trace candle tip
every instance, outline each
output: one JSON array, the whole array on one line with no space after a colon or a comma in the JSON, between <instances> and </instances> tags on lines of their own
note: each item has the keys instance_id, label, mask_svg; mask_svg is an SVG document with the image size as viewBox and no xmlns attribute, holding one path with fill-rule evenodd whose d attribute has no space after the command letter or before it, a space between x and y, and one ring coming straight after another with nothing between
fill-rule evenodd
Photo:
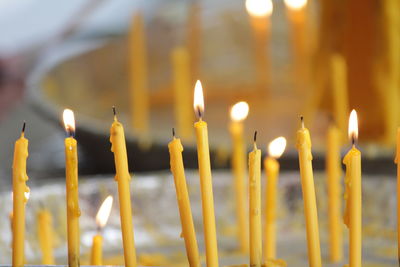
<instances>
[{"instance_id":1,"label":"candle tip","mask_svg":"<svg viewBox=\"0 0 400 267\"><path fill-rule=\"evenodd\" d=\"M26 125L26 121L23 122L22 131L20 132L24 133L25 131Z\"/></svg>"},{"instance_id":2,"label":"candle tip","mask_svg":"<svg viewBox=\"0 0 400 267\"><path fill-rule=\"evenodd\" d=\"M116 116L116 110L115 106L112 106L113 115Z\"/></svg>"},{"instance_id":3,"label":"candle tip","mask_svg":"<svg viewBox=\"0 0 400 267\"><path fill-rule=\"evenodd\" d=\"M257 139L257 131L255 131L254 134L254 139L253 139L255 143Z\"/></svg>"},{"instance_id":4,"label":"candle tip","mask_svg":"<svg viewBox=\"0 0 400 267\"><path fill-rule=\"evenodd\" d=\"M175 136L175 130L176 129L172 128L172 134L174 138Z\"/></svg>"}]
</instances>

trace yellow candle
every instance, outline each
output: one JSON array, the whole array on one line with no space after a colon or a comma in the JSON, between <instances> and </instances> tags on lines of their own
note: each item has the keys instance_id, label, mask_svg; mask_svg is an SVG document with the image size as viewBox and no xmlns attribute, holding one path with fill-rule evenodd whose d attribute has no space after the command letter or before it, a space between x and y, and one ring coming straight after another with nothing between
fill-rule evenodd
<instances>
[{"instance_id":1,"label":"yellow candle","mask_svg":"<svg viewBox=\"0 0 400 267\"><path fill-rule=\"evenodd\" d=\"M170 167L173 174L175 185L176 193L180 215L181 224L182 228L182 235L184 239L189 266L194 267L201 267L200 261L197 242L195 230L192 215L189 196L185 177L183 160L182 155L183 147L181 143L180 139L175 138L175 134L173 139L168 145L170 157Z\"/></svg>"},{"instance_id":2,"label":"yellow candle","mask_svg":"<svg viewBox=\"0 0 400 267\"><path fill-rule=\"evenodd\" d=\"M264 260L274 260L276 257L276 223L277 181L279 174L279 170L280 166L277 160L282 154L284 152L286 145L286 139L283 137L278 137L271 142L268 147L269 155L264 161L264 166L266 174L266 194L265 211L264 234L264 245L263 249L264 256Z\"/></svg>"},{"instance_id":3,"label":"yellow candle","mask_svg":"<svg viewBox=\"0 0 400 267\"><path fill-rule=\"evenodd\" d=\"M108 220L111 210L113 201L113 197L112 196L108 196L104 201L99 210L96 216L96 222L98 229L98 234L96 234L93 238L92 248L91 253L91 258L90 265L94 265L98 266L103 265L102 248L103 236L102 238L101 232L102 230L105 226Z\"/></svg>"},{"instance_id":4,"label":"yellow candle","mask_svg":"<svg viewBox=\"0 0 400 267\"><path fill-rule=\"evenodd\" d=\"M254 36L254 56L256 63L256 68L257 80L259 85L264 88L268 86L269 78L269 68L268 49L270 30L270 17L272 13L273 9L273 5L271 0L246 0L246 8L250 16L250 22L253 30Z\"/></svg>"},{"instance_id":5,"label":"yellow candle","mask_svg":"<svg viewBox=\"0 0 400 267\"><path fill-rule=\"evenodd\" d=\"M13 168L13 221L12 219L13 224L12 261L13 267L19 267L24 266L24 253L25 231L25 205L28 200L27 193L29 193L29 188L25 185L28 178L26 171L26 162L28 155L28 140L24 137L25 123L24 123L21 135L21 137L15 142Z\"/></svg>"},{"instance_id":6,"label":"yellow candle","mask_svg":"<svg viewBox=\"0 0 400 267\"><path fill-rule=\"evenodd\" d=\"M249 159L249 221L250 229L249 231L250 237L249 241L250 245L250 267L262 267L262 235L261 212L261 150L257 149L256 142L256 136L257 132L255 132L254 139L254 149L249 154L248 161Z\"/></svg>"},{"instance_id":7,"label":"yellow candle","mask_svg":"<svg viewBox=\"0 0 400 267\"><path fill-rule=\"evenodd\" d=\"M178 131L181 133L183 139L189 140L192 136L192 128L193 114L191 111L191 94L190 92L191 88L190 59L189 54L187 49L183 47L178 47L173 50L172 55L172 59L174 79L174 107L175 119L177 126Z\"/></svg>"},{"instance_id":8,"label":"yellow candle","mask_svg":"<svg viewBox=\"0 0 400 267\"><path fill-rule=\"evenodd\" d=\"M342 136L341 132L337 126L333 124L328 128L327 141L326 166L328 199L328 205L329 249L329 257L332 262L337 262L341 260L343 252L342 245L342 213L341 209L342 205L341 196L342 191L341 188L341 178L342 174L340 158L341 158L340 151Z\"/></svg>"},{"instance_id":9,"label":"yellow candle","mask_svg":"<svg viewBox=\"0 0 400 267\"><path fill-rule=\"evenodd\" d=\"M99 266L103 265L102 264L103 259L102 254L102 247L103 237L99 234L95 234L97 235L93 236L92 246L91 253L90 265Z\"/></svg>"},{"instance_id":10,"label":"yellow candle","mask_svg":"<svg viewBox=\"0 0 400 267\"><path fill-rule=\"evenodd\" d=\"M240 251L243 253L248 253L249 246L248 225L248 220L246 203L248 194L246 188L245 177L247 172L246 167L245 144L243 138L243 120L248 116L249 107L247 103L242 101L235 104L232 108L230 113L232 121L229 128L231 135L233 147L232 156L232 168L234 179L236 213L237 231L237 236L240 247Z\"/></svg>"},{"instance_id":11,"label":"yellow candle","mask_svg":"<svg viewBox=\"0 0 400 267\"><path fill-rule=\"evenodd\" d=\"M347 86L347 68L346 63L344 57L338 54L331 55L331 69L332 77L331 81L332 85L333 111L334 117L338 127L342 134L342 140L345 136L347 124L347 116L349 108Z\"/></svg>"},{"instance_id":12,"label":"yellow candle","mask_svg":"<svg viewBox=\"0 0 400 267\"><path fill-rule=\"evenodd\" d=\"M146 138L146 134L148 133L149 123L149 99L147 69L147 54L145 36L143 18L139 13L134 16L129 36L130 54L130 93L131 100L130 103L132 124L133 128L140 138Z\"/></svg>"},{"instance_id":13,"label":"yellow candle","mask_svg":"<svg viewBox=\"0 0 400 267\"><path fill-rule=\"evenodd\" d=\"M52 221L52 217L49 211L42 209L37 214L37 227L39 243L42 255L42 265L55 265L54 257L53 252L53 234Z\"/></svg>"},{"instance_id":14,"label":"yellow candle","mask_svg":"<svg viewBox=\"0 0 400 267\"><path fill-rule=\"evenodd\" d=\"M397 213L398 221L397 219L398 243L398 257L400 260L400 126L397 130L397 146L395 162L397 165L397 209Z\"/></svg>"},{"instance_id":15,"label":"yellow candle","mask_svg":"<svg viewBox=\"0 0 400 267\"><path fill-rule=\"evenodd\" d=\"M66 181L66 193L67 215L68 248L68 261L69 267L76 267L80 266L80 239L79 218L81 214L79 206L78 181L78 167L77 144L76 140L74 139L75 127L74 115L73 111L69 109L65 109L63 115L65 128L69 136L65 140Z\"/></svg>"},{"instance_id":16,"label":"yellow candle","mask_svg":"<svg viewBox=\"0 0 400 267\"><path fill-rule=\"evenodd\" d=\"M111 127L110 134L111 150L114 154L116 174L115 178L118 184L118 190L120 207L120 211L122 234L125 264L126 267L134 267L137 265L133 230L132 213L130 193L130 184L131 177L129 173L128 161L127 157L126 144L123 125L117 120L114 108L114 121Z\"/></svg>"},{"instance_id":17,"label":"yellow candle","mask_svg":"<svg viewBox=\"0 0 400 267\"><path fill-rule=\"evenodd\" d=\"M212 180L208 139L208 134L207 123L202 120L204 109L204 103L202 87L200 81L197 81L195 86L194 95L194 110L199 119L199 121L194 124L197 142L198 162L199 168L202 203L204 235L206 250L206 262L208 267L216 267L219 265L218 260L218 251L216 230L214 208L214 204L212 184Z\"/></svg>"},{"instance_id":18,"label":"yellow candle","mask_svg":"<svg viewBox=\"0 0 400 267\"><path fill-rule=\"evenodd\" d=\"M312 164L311 141L310 134L307 128L304 127L303 117L302 120L302 127L297 132L297 146L299 158L299 163L301 180L303 196L306 227L309 264L310 267L321 267L321 259L319 235L318 220L315 192L313 174Z\"/></svg>"},{"instance_id":19,"label":"yellow candle","mask_svg":"<svg viewBox=\"0 0 400 267\"><path fill-rule=\"evenodd\" d=\"M287 8L287 13L291 30L291 42L293 47L294 67L295 72L296 76L296 80L304 80L306 73L304 73L305 68L306 50L306 15L306 10L307 0L284 0L285 4Z\"/></svg>"},{"instance_id":20,"label":"yellow candle","mask_svg":"<svg viewBox=\"0 0 400 267\"><path fill-rule=\"evenodd\" d=\"M346 172L345 183L346 187L345 196L346 204L344 218L345 223L349 229L349 267L361 267L362 263L362 205L361 172L361 153L355 146L355 141L358 137L358 125L356 112L353 110L350 115L349 124L349 136L352 141L353 145L349 152L344 156L343 162L346 166Z\"/></svg>"}]
</instances>

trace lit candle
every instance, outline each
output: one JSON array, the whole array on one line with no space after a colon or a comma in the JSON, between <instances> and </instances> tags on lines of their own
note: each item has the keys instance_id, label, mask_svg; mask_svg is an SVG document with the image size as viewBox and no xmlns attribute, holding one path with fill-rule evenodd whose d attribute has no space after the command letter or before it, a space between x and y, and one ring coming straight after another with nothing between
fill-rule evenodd
<instances>
[{"instance_id":1,"label":"lit candle","mask_svg":"<svg viewBox=\"0 0 400 267\"><path fill-rule=\"evenodd\" d=\"M108 196L104 201L100 207L96 216L96 221L98 233L93 237L93 240L91 254L91 258L90 265L93 265L98 266L103 265L102 256L102 246L103 238L101 234L102 229L104 228L107 223L108 219L110 215L113 202L113 198L112 196Z\"/></svg>"},{"instance_id":2,"label":"lit candle","mask_svg":"<svg viewBox=\"0 0 400 267\"><path fill-rule=\"evenodd\" d=\"M122 234L124 253L125 267L135 267L137 263L136 260L136 254L133 230L132 213L130 188L130 184L131 177L129 171L124 130L123 126L117 119L115 109L113 107L114 115L114 121L111 126L110 133L111 150L114 154L116 174L115 179L118 184L118 188Z\"/></svg>"},{"instance_id":3,"label":"lit candle","mask_svg":"<svg viewBox=\"0 0 400 267\"><path fill-rule=\"evenodd\" d=\"M180 216L182 231L182 235L184 239L189 266L194 267L201 267L200 261L197 242L195 230L192 215L189 196L185 177L183 160L182 155L183 147L179 138L175 138L175 134L173 130L173 139L168 145L170 157L170 166L174 179L177 199Z\"/></svg>"},{"instance_id":4,"label":"lit candle","mask_svg":"<svg viewBox=\"0 0 400 267\"><path fill-rule=\"evenodd\" d=\"M361 178L361 152L355 147L355 143L358 137L358 125L357 114L355 110L352 110L349 120L349 137L352 142L352 147L348 153L344 157L343 162L346 166L345 187L345 197L346 203L344 217L344 221L349 229L349 267L361 267L362 263L362 192L361 185L362 187Z\"/></svg>"},{"instance_id":5,"label":"lit candle","mask_svg":"<svg viewBox=\"0 0 400 267\"><path fill-rule=\"evenodd\" d=\"M130 56L129 60L130 66L130 95L131 99L130 103L132 124L133 128L141 140L147 139L146 135L148 134L149 122L149 100L147 66L147 54L145 36L143 19L140 13L138 13L134 16L129 36Z\"/></svg>"},{"instance_id":6,"label":"lit candle","mask_svg":"<svg viewBox=\"0 0 400 267\"><path fill-rule=\"evenodd\" d=\"M272 260L276 258L276 222L277 182L279 174L280 165L277 159L282 155L285 149L286 145L286 139L283 137L278 137L271 142L268 147L269 156L264 160L264 166L266 174L266 198L265 207L264 242L264 260Z\"/></svg>"},{"instance_id":7,"label":"lit candle","mask_svg":"<svg viewBox=\"0 0 400 267\"><path fill-rule=\"evenodd\" d=\"M340 158L341 158L340 151L342 136L341 132L337 126L333 124L328 128L327 140L326 163L327 182L328 200L328 216L329 238L329 257L332 262L339 262L342 258L342 213L341 209L342 205L341 197L341 178L342 174Z\"/></svg>"},{"instance_id":8,"label":"lit candle","mask_svg":"<svg viewBox=\"0 0 400 267\"><path fill-rule=\"evenodd\" d=\"M346 131L347 125L347 116L349 109L347 86L347 67L346 62L343 56L339 54L335 54L331 56L331 71L332 77L331 81L332 85L333 111L334 116L336 123L341 132L341 139L344 139Z\"/></svg>"},{"instance_id":9,"label":"lit candle","mask_svg":"<svg viewBox=\"0 0 400 267\"><path fill-rule=\"evenodd\" d=\"M305 76L304 71L305 67L306 51L306 16L306 12L307 0L283 0L287 8L287 12L291 30L291 42L293 46L293 51L296 80L301 79L303 80Z\"/></svg>"},{"instance_id":10,"label":"lit candle","mask_svg":"<svg viewBox=\"0 0 400 267\"><path fill-rule=\"evenodd\" d=\"M256 138L257 132L255 132L254 137L254 146L253 151L250 152L248 157L249 163L249 226L250 224L249 231L250 237L249 241L250 245L250 267L262 267L262 235L261 212L261 150L257 148L256 142Z\"/></svg>"},{"instance_id":11,"label":"lit candle","mask_svg":"<svg viewBox=\"0 0 400 267\"><path fill-rule=\"evenodd\" d=\"M178 131L180 132L183 139L189 139L193 136L192 133L192 128L193 114L191 111L191 94L190 92L191 88L190 59L188 51L185 47L178 47L173 50L172 55L172 60L174 80L174 107L175 119L177 126Z\"/></svg>"},{"instance_id":12,"label":"lit candle","mask_svg":"<svg viewBox=\"0 0 400 267\"><path fill-rule=\"evenodd\" d=\"M232 120L229 128L231 135L233 145L232 158L232 168L234 179L236 213L237 231L237 236L239 243L241 253L247 253L249 248L248 231L248 220L246 202L248 194L246 190L247 186L245 182L246 170L246 153L245 151L246 147L243 138L243 120L245 120L249 111L249 107L247 103L242 101L235 104L231 109L230 115Z\"/></svg>"},{"instance_id":13,"label":"lit candle","mask_svg":"<svg viewBox=\"0 0 400 267\"><path fill-rule=\"evenodd\" d=\"M19 267L24 266L24 253L25 231L25 205L29 198L27 194L30 189L25 185L28 178L26 171L26 162L28 155L28 140L24 136L25 124L24 122L20 138L15 143L14 151L13 172L13 225L12 260L13 267Z\"/></svg>"},{"instance_id":14,"label":"lit candle","mask_svg":"<svg viewBox=\"0 0 400 267\"><path fill-rule=\"evenodd\" d=\"M68 136L65 140L66 180L66 193L67 215L68 249L68 261L69 267L76 267L80 266L80 247L79 224L79 218L81 214L79 206L78 181L78 165L77 146L77 142L74 137L75 133L75 120L73 111L69 109L65 109L63 115L65 127Z\"/></svg>"},{"instance_id":15,"label":"lit candle","mask_svg":"<svg viewBox=\"0 0 400 267\"><path fill-rule=\"evenodd\" d=\"M37 214L37 227L39 243L42 254L42 265L55 265L54 257L53 252L53 238L52 217L50 212L42 208Z\"/></svg>"},{"instance_id":16,"label":"lit candle","mask_svg":"<svg viewBox=\"0 0 400 267\"><path fill-rule=\"evenodd\" d=\"M268 52L267 54L269 40L270 30L270 17L272 13L273 9L273 5L271 0L246 0L246 9L250 16L251 25L253 29L254 35L254 57L256 61L256 66L257 80L260 86L264 88L268 86L269 76L269 65Z\"/></svg>"},{"instance_id":17,"label":"lit candle","mask_svg":"<svg viewBox=\"0 0 400 267\"><path fill-rule=\"evenodd\" d=\"M301 117L302 126L297 132L297 146L299 158L299 162L301 181L303 195L305 219L306 225L308 250L309 266L312 267L321 267L321 259L320 246L318 222L317 208L314 184L312 163L311 142L310 134L307 128L304 127L303 117Z\"/></svg>"},{"instance_id":18,"label":"lit candle","mask_svg":"<svg viewBox=\"0 0 400 267\"><path fill-rule=\"evenodd\" d=\"M194 124L196 134L197 144L198 162L199 168L203 215L204 235L206 250L206 262L208 267L216 267L219 265L218 260L218 252L215 220L212 181L210 158L207 123L202 120L204 109L204 105L203 90L200 81L197 80L194 91L194 108L196 116L198 116L199 121Z\"/></svg>"}]
</instances>

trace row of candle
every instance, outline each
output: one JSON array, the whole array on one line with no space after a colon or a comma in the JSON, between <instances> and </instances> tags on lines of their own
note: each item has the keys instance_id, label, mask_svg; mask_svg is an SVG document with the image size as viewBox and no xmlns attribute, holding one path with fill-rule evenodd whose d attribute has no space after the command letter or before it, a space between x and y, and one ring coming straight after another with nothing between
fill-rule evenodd
<instances>
[{"instance_id":1,"label":"row of candle","mask_svg":"<svg viewBox=\"0 0 400 267\"><path fill-rule=\"evenodd\" d=\"M218 266L218 251L214 207L207 123L203 120L204 108L203 90L200 81L197 81L194 92L194 109L199 121L195 123L203 216L205 246L207 266ZM361 152L355 148L355 141L358 135L356 114L354 109L350 116L349 133L353 146L343 161L346 166L346 189L345 198L347 199L344 220L350 231L350 266L355 267L361 266ZM66 171L66 192L68 243L68 262L71 267L79 266L80 253L79 220L81 212L79 207L77 142L74 137L75 127L73 111L66 109L63 113L65 128L69 136L65 139ZM114 153L118 190L125 265L129 267L136 266L136 257L134 241L129 181L130 178L123 125L118 121L114 110L114 121L111 127L110 135L111 149ZM299 152L300 173L303 195L309 257L310 266L315 267L321 266L321 260L316 202L313 175L310 133L303 123L297 133L297 148ZM25 124L20 137L16 142L14 155L13 176L13 266L24 266L24 238L26 193L30 191L27 186L26 161L28 154L28 141L24 136ZM249 238L241 236L241 248L246 251L247 241L249 241L250 266L261 266L263 262L261 218L261 188L260 184L261 168L261 151L256 147L256 134L254 140L254 149L249 154ZM171 170L174 177L183 233L188 259L190 266L200 266L199 255L184 171L182 155L183 147L179 139L174 134L173 139L169 144ZM273 158L282 154L286 140L279 138L271 144L270 156L264 161L268 179L267 186L267 212L266 217L264 261L275 259L275 208L276 180L280 164ZM242 153L241 126L240 122L248 111L248 106L242 102L232 108L232 115L237 121L232 123L231 132L236 136L234 162L236 191L244 201L246 192L239 190L246 188L241 181L244 167L239 158ZM94 237L94 254L99 253L101 238ZM244 209L239 207L242 203L238 203L238 215L240 221ZM243 227L246 223L238 223Z\"/></svg>"},{"instance_id":2,"label":"row of candle","mask_svg":"<svg viewBox=\"0 0 400 267\"><path fill-rule=\"evenodd\" d=\"M195 0L189 18L187 46L177 46L171 53L171 63L173 71L174 113L177 129L184 141L191 137L191 129L193 117L190 111L190 94L189 90L194 78L198 76L196 69L199 64L199 39L201 34L199 24L199 11L198 4ZM148 141L150 106L150 95L148 79L148 69L145 25L141 14L137 13L133 18L129 36L130 57L128 61L130 78L130 96L131 126L141 141ZM258 86L264 92L268 90L269 80L269 67L270 61L267 54L270 33L271 17L273 10L273 0L246 0L245 7L249 15L250 22L254 35L254 58L256 67L256 82ZM292 36L293 52L295 59L296 81L303 79L307 75L303 75L306 44L306 22L307 0L285 0Z\"/></svg>"}]
</instances>

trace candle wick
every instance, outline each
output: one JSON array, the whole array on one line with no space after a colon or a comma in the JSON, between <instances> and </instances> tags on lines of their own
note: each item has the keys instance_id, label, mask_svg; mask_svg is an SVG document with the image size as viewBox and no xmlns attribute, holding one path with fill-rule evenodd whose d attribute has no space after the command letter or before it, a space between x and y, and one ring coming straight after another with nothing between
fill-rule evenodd
<instances>
[{"instance_id":1,"label":"candle wick","mask_svg":"<svg viewBox=\"0 0 400 267\"><path fill-rule=\"evenodd\" d=\"M172 134L175 139L175 130L176 129L172 128Z\"/></svg>"},{"instance_id":2,"label":"candle wick","mask_svg":"<svg viewBox=\"0 0 400 267\"><path fill-rule=\"evenodd\" d=\"M354 133L351 138L353 148L355 145L355 138Z\"/></svg>"},{"instance_id":3,"label":"candle wick","mask_svg":"<svg viewBox=\"0 0 400 267\"><path fill-rule=\"evenodd\" d=\"M20 132L24 133L25 131L26 125L26 121L23 122L22 131Z\"/></svg>"},{"instance_id":4,"label":"candle wick","mask_svg":"<svg viewBox=\"0 0 400 267\"><path fill-rule=\"evenodd\" d=\"M257 139L257 131L254 132L254 136L253 139L255 143Z\"/></svg>"},{"instance_id":5,"label":"candle wick","mask_svg":"<svg viewBox=\"0 0 400 267\"><path fill-rule=\"evenodd\" d=\"M201 121L202 118L202 113L199 106L198 105L197 110L198 116Z\"/></svg>"},{"instance_id":6,"label":"candle wick","mask_svg":"<svg viewBox=\"0 0 400 267\"><path fill-rule=\"evenodd\" d=\"M115 106L112 106L113 116L114 114L114 120L118 119L116 117L116 110Z\"/></svg>"},{"instance_id":7,"label":"candle wick","mask_svg":"<svg viewBox=\"0 0 400 267\"><path fill-rule=\"evenodd\" d=\"M302 129L304 129L305 128L304 123L304 117L302 116L300 116L301 124Z\"/></svg>"},{"instance_id":8,"label":"candle wick","mask_svg":"<svg viewBox=\"0 0 400 267\"><path fill-rule=\"evenodd\" d=\"M103 229L98 223L96 229L98 234L100 235L102 233L102 229Z\"/></svg>"}]
</instances>

